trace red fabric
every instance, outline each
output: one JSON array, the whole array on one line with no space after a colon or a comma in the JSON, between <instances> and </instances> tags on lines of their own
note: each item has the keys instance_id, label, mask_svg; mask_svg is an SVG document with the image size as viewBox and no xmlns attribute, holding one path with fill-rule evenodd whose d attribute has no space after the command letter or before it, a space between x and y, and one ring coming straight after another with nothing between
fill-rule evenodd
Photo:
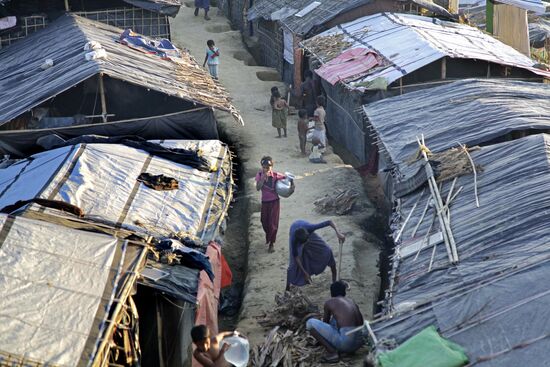
<instances>
[{"instance_id":1,"label":"red fabric","mask_svg":"<svg viewBox=\"0 0 550 367\"><path fill-rule=\"evenodd\" d=\"M210 242L207 249L206 254L209 258L215 278L213 283L205 272L201 270L200 274L197 298L198 304L196 314L195 325L205 324L209 329L212 335L218 334L218 318L217 320L221 282L221 259L222 255L220 246L214 242ZM193 358L192 367L199 367L203 366Z\"/></svg>"},{"instance_id":2,"label":"red fabric","mask_svg":"<svg viewBox=\"0 0 550 367\"><path fill-rule=\"evenodd\" d=\"M275 243L278 230L279 219L280 209L280 203L279 199L274 201L266 202L262 202L261 207L261 220L262 226L266 235L266 243Z\"/></svg>"},{"instance_id":3,"label":"red fabric","mask_svg":"<svg viewBox=\"0 0 550 367\"><path fill-rule=\"evenodd\" d=\"M379 64L376 53L366 48L354 48L346 51L341 54L315 71L320 76L333 85L342 80L352 77L358 77L364 74L371 69Z\"/></svg>"},{"instance_id":4,"label":"red fabric","mask_svg":"<svg viewBox=\"0 0 550 367\"><path fill-rule=\"evenodd\" d=\"M221 254L221 289L231 286L232 282L232 272L227 262L225 257Z\"/></svg>"}]
</instances>

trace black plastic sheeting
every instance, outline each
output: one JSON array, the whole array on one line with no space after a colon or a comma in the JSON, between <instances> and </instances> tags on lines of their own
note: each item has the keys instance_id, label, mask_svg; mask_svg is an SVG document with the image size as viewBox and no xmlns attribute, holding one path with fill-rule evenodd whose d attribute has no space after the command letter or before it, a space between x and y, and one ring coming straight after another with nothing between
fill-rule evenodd
<instances>
[{"instance_id":1,"label":"black plastic sheeting","mask_svg":"<svg viewBox=\"0 0 550 367\"><path fill-rule=\"evenodd\" d=\"M85 135L96 135L110 137L135 135L147 140L164 139L197 139L201 140L218 139L217 124L212 109L207 108L197 110L135 120L77 126L51 129L11 131L0 131L0 153L23 157L41 150L37 140L54 134L61 139L66 140Z\"/></svg>"},{"instance_id":2,"label":"black plastic sheeting","mask_svg":"<svg viewBox=\"0 0 550 367\"><path fill-rule=\"evenodd\" d=\"M529 23L529 35L531 46L537 48L541 48L545 46L545 43L550 36L550 19L541 17L537 21Z\"/></svg>"},{"instance_id":3,"label":"black plastic sheeting","mask_svg":"<svg viewBox=\"0 0 550 367\"><path fill-rule=\"evenodd\" d=\"M406 162L418 151L417 137L424 134L426 144L431 151L438 152L457 146L458 142L471 146L489 142L513 131L528 130L550 131L550 88L544 84L515 81L469 79L452 83L442 86L410 93L366 105L363 108L371 125L376 132L380 141L381 154L385 154L390 162L396 165L401 173L406 174L407 166Z\"/></svg>"},{"instance_id":4,"label":"black plastic sheeting","mask_svg":"<svg viewBox=\"0 0 550 367\"><path fill-rule=\"evenodd\" d=\"M145 9L173 17L177 15L182 4L179 0L160 0L162 1L154 0L124 0L125 2L133 5L137 7Z\"/></svg>"},{"instance_id":5,"label":"black plastic sheeting","mask_svg":"<svg viewBox=\"0 0 550 367\"><path fill-rule=\"evenodd\" d=\"M196 107L208 106L220 109L238 115L231 104L226 92L210 78L207 72L199 68L195 60L186 52L182 52L181 59L177 63L136 50L116 42L123 30L104 24L66 13L47 27L0 51L0 76L0 124L4 124L37 106L100 73L119 80L172 97L194 103ZM86 61L84 47L91 40L99 42L107 55L106 59ZM46 59L52 59L54 64L42 71L42 66ZM204 80L200 85L195 82L196 78Z\"/></svg>"},{"instance_id":6,"label":"black plastic sheeting","mask_svg":"<svg viewBox=\"0 0 550 367\"><path fill-rule=\"evenodd\" d=\"M149 260L147 266L167 273L169 275L157 281L153 281L143 277L140 278L139 283L166 293L175 298L195 305L197 304L197 296L199 277L199 270L189 268L185 266L177 265L169 265L160 263L153 260Z\"/></svg>"},{"instance_id":7,"label":"black plastic sheeting","mask_svg":"<svg viewBox=\"0 0 550 367\"><path fill-rule=\"evenodd\" d=\"M550 135L538 134L517 140L484 147L471 153L474 162L483 168L477 174L480 208L475 205L473 174L458 177L454 190L463 189L450 206L450 221L460 260L458 265L450 265L443 242L436 246L432 270L428 272L433 246L425 246L415 260L416 250L408 256L403 256L406 245L422 239L427 233L434 211L433 207L429 208L414 238L412 234L430 197L427 187L423 195L420 190L402 198L401 206L393 213L397 224L392 229L395 237L412 210L398 245L393 265L391 295L386 299L385 310L392 317L372 324L378 339L395 339L399 344L429 325L435 325L443 336L464 346L472 363L481 357L493 356L475 365L486 367L519 366L540 366L550 359L550 308L550 286L547 281L550 276L550 252L548 248L547 224L550 220L550 194L546 186L550 179ZM451 185L449 180L442 185L442 196L446 197ZM429 233L439 232L438 220Z\"/></svg>"}]
</instances>

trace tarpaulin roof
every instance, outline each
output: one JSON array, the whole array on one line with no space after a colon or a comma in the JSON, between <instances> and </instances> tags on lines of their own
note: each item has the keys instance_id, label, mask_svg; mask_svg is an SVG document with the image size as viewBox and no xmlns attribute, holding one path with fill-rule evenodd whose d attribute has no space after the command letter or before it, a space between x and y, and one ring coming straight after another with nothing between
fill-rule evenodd
<instances>
[{"instance_id":1,"label":"tarpaulin roof","mask_svg":"<svg viewBox=\"0 0 550 367\"><path fill-rule=\"evenodd\" d=\"M373 50L383 61L379 66L363 70L345 81L349 87L363 90L376 83L377 79L383 80L388 85L408 74L444 57L480 60L523 69L544 77L550 77L550 72L535 68L535 61L476 28L466 25L443 21L437 19L408 14L380 13L340 25L303 42L303 47L324 63L329 61L344 51L351 48L367 48ZM341 37L340 46L334 42L334 37Z\"/></svg>"},{"instance_id":2,"label":"tarpaulin roof","mask_svg":"<svg viewBox=\"0 0 550 367\"><path fill-rule=\"evenodd\" d=\"M181 52L181 58L172 58L168 60L142 52L116 42L122 33L121 29L73 15L68 14L61 17L46 28L31 35L11 46L0 51L0 111L0 124L5 123L47 100L100 73L149 89L199 104L231 112L237 120L243 121L231 103L225 90L211 78L205 70L201 68L188 52ZM86 61L84 45L90 41L99 42L107 54L107 59ZM52 59L54 65L44 70L40 69L46 59Z\"/></svg>"},{"instance_id":3,"label":"tarpaulin roof","mask_svg":"<svg viewBox=\"0 0 550 367\"><path fill-rule=\"evenodd\" d=\"M124 0L125 2L133 5L138 7L153 11L170 16L175 17L179 11L182 4L179 0Z\"/></svg>"},{"instance_id":4,"label":"tarpaulin roof","mask_svg":"<svg viewBox=\"0 0 550 367\"><path fill-rule=\"evenodd\" d=\"M206 243L215 237L220 222L225 216L232 194L232 185L230 152L226 145L218 141L175 141L162 142L163 147L187 149L193 151L199 150L202 157L206 159L212 171L203 171L182 163L177 163L141 149L119 144L77 144L40 153L0 170L0 209L13 204L20 200L39 198L64 201L82 209L86 218L136 232L161 237L179 233L198 237ZM179 181L179 190L159 191L147 187L136 180L142 172L171 177ZM33 204L26 210L38 210L47 213L59 213L54 209L49 209Z\"/></svg>"},{"instance_id":5,"label":"tarpaulin roof","mask_svg":"<svg viewBox=\"0 0 550 367\"><path fill-rule=\"evenodd\" d=\"M450 223L457 246L460 262L456 265L449 265L444 245L420 245L426 235L440 232L438 220L429 231L435 209L427 204L431 196L419 190L402 198L401 206L393 213L397 223L394 234L404 226L401 242L397 245L392 274L393 285L386 304L389 317L384 317L372 325L378 339L394 339L400 343L430 325L435 325L443 336L463 346L472 362L481 367L541 366L550 359L550 310L550 286L546 280L550 277L550 252L548 246L548 224L550 220L550 195L547 185L550 179L550 135L539 134L508 142L486 147L470 153L475 164L481 167L477 174L477 185L480 207L475 204L473 175L469 174L458 178L453 191L463 188L450 206ZM449 180L442 184L442 196L446 198L452 184ZM432 270L428 271L432 252L434 256ZM424 208L429 208L422 222L421 218ZM412 233L420 221L421 223L414 237Z\"/></svg>"},{"instance_id":6,"label":"tarpaulin roof","mask_svg":"<svg viewBox=\"0 0 550 367\"><path fill-rule=\"evenodd\" d=\"M457 145L457 142L470 146L489 142L510 132L520 130L550 130L550 88L545 84L506 80L495 80L487 79L475 80L471 79L451 83L441 86L408 93L395 97L364 105L363 110L379 138L382 151L387 154L392 163L397 165L402 173L407 169L407 162L418 151L417 136L423 134L430 149L434 152L441 152Z\"/></svg>"},{"instance_id":7,"label":"tarpaulin roof","mask_svg":"<svg viewBox=\"0 0 550 367\"><path fill-rule=\"evenodd\" d=\"M230 153L226 145L218 141L173 140L161 143L163 147L197 150L213 169L210 173L190 166L165 159L140 149L118 144L79 144L60 148L37 154L0 170L0 209L19 201L37 198L60 200L77 206L84 211L83 221L156 237L177 236L206 243L215 238L232 198L232 186ZM168 277L155 281L142 281L147 285L169 293L174 297L193 304L197 303L198 271L181 266L173 266L151 262L149 266L168 273ZM143 171L157 176L161 174L178 180L179 188L175 190L158 191L147 187L136 180ZM25 208L24 215L36 218L60 216L60 211L29 203Z\"/></svg>"},{"instance_id":8,"label":"tarpaulin roof","mask_svg":"<svg viewBox=\"0 0 550 367\"><path fill-rule=\"evenodd\" d=\"M340 14L372 2L372 0L268 0L258 0L248 11L248 20L251 21L259 18L263 18L267 20L278 20L286 27L295 34L303 36L306 35L315 28L322 25L336 17ZM299 13L304 9L304 15Z\"/></svg>"},{"instance_id":9,"label":"tarpaulin roof","mask_svg":"<svg viewBox=\"0 0 550 367\"><path fill-rule=\"evenodd\" d=\"M25 365L86 366L97 351L98 342L104 337L105 328L110 324L109 317L116 318L111 313L114 302L123 302L123 289L133 286L127 280L127 275L140 271L145 259L145 247L131 245L127 242L106 235L72 229L46 222L0 214L0 288L2 296L0 300L0 360L2 365Z\"/></svg>"}]
</instances>

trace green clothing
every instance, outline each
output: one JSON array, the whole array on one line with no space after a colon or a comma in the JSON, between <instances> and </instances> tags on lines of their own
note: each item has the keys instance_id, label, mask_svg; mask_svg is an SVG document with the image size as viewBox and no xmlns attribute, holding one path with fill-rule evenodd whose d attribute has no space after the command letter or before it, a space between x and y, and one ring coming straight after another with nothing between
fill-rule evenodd
<instances>
[{"instance_id":1,"label":"green clothing","mask_svg":"<svg viewBox=\"0 0 550 367\"><path fill-rule=\"evenodd\" d=\"M468 358L462 347L457 344L443 338L439 335L434 326L430 326L409 339L394 350L379 355L378 360L380 367L456 367L463 366L468 363Z\"/></svg>"},{"instance_id":2,"label":"green clothing","mask_svg":"<svg viewBox=\"0 0 550 367\"><path fill-rule=\"evenodd\" d=\"M272 111L272 126L276 128L281 128L286 129L287 127L287 118L285 109L280 110L274 109Z\"/></svg>"}]
</instances>

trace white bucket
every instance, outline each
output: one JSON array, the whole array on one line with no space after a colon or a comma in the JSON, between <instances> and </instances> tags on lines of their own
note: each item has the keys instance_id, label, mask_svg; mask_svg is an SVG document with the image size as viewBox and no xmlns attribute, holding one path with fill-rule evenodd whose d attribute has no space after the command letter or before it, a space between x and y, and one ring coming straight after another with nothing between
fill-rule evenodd
<instances>
[{"instance_id":1,"label":"white bucket","mask_svg":"<svg viewBox=\"0 0 550 367\"><path fill-rule=\"evenodd\" d=\"M249 343L247 339L237 336L231 336L223 339L220 344L221 349L225 343L230 345L229 349L225 352L224 356L227 361L237 367L243 367L247 366L249 358Z\"/></svg>"}]
</instances>

